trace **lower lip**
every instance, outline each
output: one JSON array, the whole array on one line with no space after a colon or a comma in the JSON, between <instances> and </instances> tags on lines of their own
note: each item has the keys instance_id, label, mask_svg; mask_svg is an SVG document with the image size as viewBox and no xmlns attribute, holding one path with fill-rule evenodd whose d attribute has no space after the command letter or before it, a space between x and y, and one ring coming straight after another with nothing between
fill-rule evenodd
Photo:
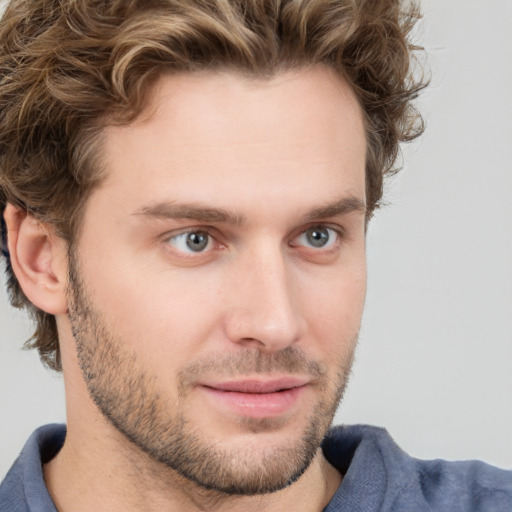
<instances>
[{"instance_id":1,"label":"lower lip","mask_svg":"<svg viewBox=\"0 0 512 512\"><path fill-rule=\"evenodd\" d=\"M202 387L211 397L219 401L238 415L259 419L278 417L290 411L297 403L306 386L301 386L277 392L265 393L249 393L219 390L214 388Z\"/></svg>"}]
</instances>

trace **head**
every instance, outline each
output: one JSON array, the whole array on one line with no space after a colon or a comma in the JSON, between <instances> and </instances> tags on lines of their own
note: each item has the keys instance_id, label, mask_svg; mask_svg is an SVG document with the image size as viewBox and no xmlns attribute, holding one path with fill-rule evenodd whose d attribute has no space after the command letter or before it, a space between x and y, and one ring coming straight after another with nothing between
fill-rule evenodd
<instances>
[{"instance_id":1,"label":"head","mask_svg":"<svg viewBox=\"0 0 512 512\"><path fill-rule=\"evenodd\" d=\"M52 227L70 245L79 230L81 215L89 194L104 178L98 157L102 130L106 125L129 123L142 111L147 93L154 81L163 73L219 69L233 69L250 76L267 77L285 70L322 63L347 80L362 107L367 140L366 185L368 218L372 215L382 196L383 178L393 170L400 143L417 137L423 127L411 101L424 84L413 79L411 64L412 51L417 48L407 39L418 15L417 9L399 1L363 0L306 2L302 1L205 2L151 1L116 1L100 4L83 0L64 2L44 0L29 2L11 1L6 11L0 32L2 79L0 90L0 211L9 201ZM7 259L7 279L13 306L27 308L35 319L36 328L31 345L39 350L42 360L53 369L60 369L58 337L54 317L30 304L18 284Z\"/></svg>"},{"instance_id":2,"label":"head","mask_svg":"<svg viewBox=\"0 0 512 512\"><path fill-rule=\"evenodd\" d=\"M9 4L0 33L2 79L0 92L0 211L9 205L47 230L65 249L67 315L58 315L43 303L35 304L20 284L6 251L9 232L3 234L9 288L13 305L29 309L38 324L31 344L51 368L61 369L61 338L67 329L93 401L117 429L149 455L207 487L215 487L212 478L225 470L224 492L264 492L287 484L304 472L332 418L348 374L364 299L364 228L382 198L383 178L392 171L400 143L420 134L422 123L411 103L423 84L413 80L411 30L418 14L415 8L394 0L232 1L117 0L101 3L90 0L16 2ZM259 374L288 376L279 384L288 389L272 407L292 412L269 414L268 405L241 419L236 412L245 405L226 401L222 387L237 387L239 376L250 377L254 387ZM270 439L260 467L274 460L277 468L266 483L233 478L247 469L243 464L226 469L221 463L235 446L250 458L247 433L260 433ZM214 411L210 420L232 439L212 436L209 460L219 462L197 471L205 434L197 414L205 405L204 393L227 411L227 420ZM163 355L142 349L146 339L163 339L169 331L172 339L191 340ZM301 434L290 445L277 441L285 420ZM302 393L306 419L289 405ZM343 261L338 258L343 236L352 242ZM124 232L116 222L131 218ZM170 446L185 446L183 454L166 448ZM248 290L245 302L239 297L239 289ZM308 339L322 342L308 350ZM128 238L140 245L124 246Z\"/></svg>"}]
</instances>

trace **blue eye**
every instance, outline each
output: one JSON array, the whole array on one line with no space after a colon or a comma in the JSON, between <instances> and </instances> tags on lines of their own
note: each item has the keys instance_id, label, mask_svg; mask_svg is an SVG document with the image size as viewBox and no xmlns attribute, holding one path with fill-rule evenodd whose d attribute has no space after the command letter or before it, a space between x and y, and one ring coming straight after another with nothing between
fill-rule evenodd
<instances>
[{"instance_id":1,"label":"blue eye","mask_svg":"<svg viewBox=\"0 0 512 512\"><path fill-rule=\"evenodd\" d=\"M173 236L168 239L168 243L180 252L189 253L197 253L204 252L211 244L211 237L206 231L189 231L187 232L183 232Z\"/></svg>"},{"instance_id":2,"label":"blue eye","mask_svg":"<svg viewBox=\"0 0 512 512\"><path fill-rule=\"evenodd\" d=\"M338 235L335 230L322 226L315 226L308 229L299 235L296 240L296 245L321 249L330 248L338 239Z\"/></svg>"}]
</instances>

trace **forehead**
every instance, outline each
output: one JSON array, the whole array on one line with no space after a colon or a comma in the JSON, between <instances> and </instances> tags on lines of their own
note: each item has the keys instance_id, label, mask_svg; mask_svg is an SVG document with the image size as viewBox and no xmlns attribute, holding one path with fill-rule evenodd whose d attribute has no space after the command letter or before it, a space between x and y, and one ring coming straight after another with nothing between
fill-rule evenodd
<instances>
[{"instance_id":1,"label":"forehead","mask_svg":"<svg viewBox=\"0 0 512 512\"><path fill-rule=\"evenodd\" d=\"M193 195L195 201L223 203L215 205L224 208L246 206L256 198L265 198L268 204L286 199L290 203L315 192L327 194L336 184L341 191L332 191L332 199L340 196L343 188L364 200L364 175L366 147L362 113L357 100L346 82L326 68L320 67L282 72L271 78L246 77L231 71L175 74L161 76L150 92L147 108L131 125L106 127L104 135L103 155L107 176L99 192L111 192L112 200L138 209L141 201L151 198L153 202L181 199L183 195Z\"/></svg>"}]
</instances>

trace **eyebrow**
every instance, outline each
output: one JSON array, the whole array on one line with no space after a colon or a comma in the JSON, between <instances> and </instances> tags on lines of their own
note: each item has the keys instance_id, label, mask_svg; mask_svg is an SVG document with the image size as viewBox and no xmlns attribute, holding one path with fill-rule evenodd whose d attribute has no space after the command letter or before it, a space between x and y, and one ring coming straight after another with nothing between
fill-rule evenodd
<instances>
[{"instance_id":1,"label":"eyebrow","mask_svg":"<svg viewBox=\"0 0 512 512\"><path fill-rule=\"evenodd\" d=\"M363 214L367 214L367 207L365 201L362 200L355 196L347 196L327 205L315 208L307 213L302 217L302 222L309 222L315 220L319 220L348 214L354 212Z\"/></svg>"},{"instance_id":2,"label":"eyebrow","mask_svg":"<svg viewBox=\"0 0 512 512\"><path fill-rule=\"evenodd\" d=\"M243 223L243 216L230 213L223 209L207 207L191 203L183 203L163 202L142 207L135 212L135 215L140 216L164 220L169 219L185 219L196 220L201 222L224 223L234 225L239 225Z\"/></svg>"},{"instance_id":3,"label":"eyebrow","mask_svg":"<svg viewBox=\"0 0 512 512\"><path fill-rule=\"evenodd\" d=\"M224 223L232 225L242 225L245 219L243 215L232 213L220 208L213 208L191 203L176 203L167 201L141 207L133 215L142 217L165 220L168 219L188 219L201 222L216 223ZM336 201L313 209L302 216L301 221L305 223L337 216L345 215L353 212L366 213L366 206L365 202L354 196L347 196Z\"/></svg>"}]
</instances>

